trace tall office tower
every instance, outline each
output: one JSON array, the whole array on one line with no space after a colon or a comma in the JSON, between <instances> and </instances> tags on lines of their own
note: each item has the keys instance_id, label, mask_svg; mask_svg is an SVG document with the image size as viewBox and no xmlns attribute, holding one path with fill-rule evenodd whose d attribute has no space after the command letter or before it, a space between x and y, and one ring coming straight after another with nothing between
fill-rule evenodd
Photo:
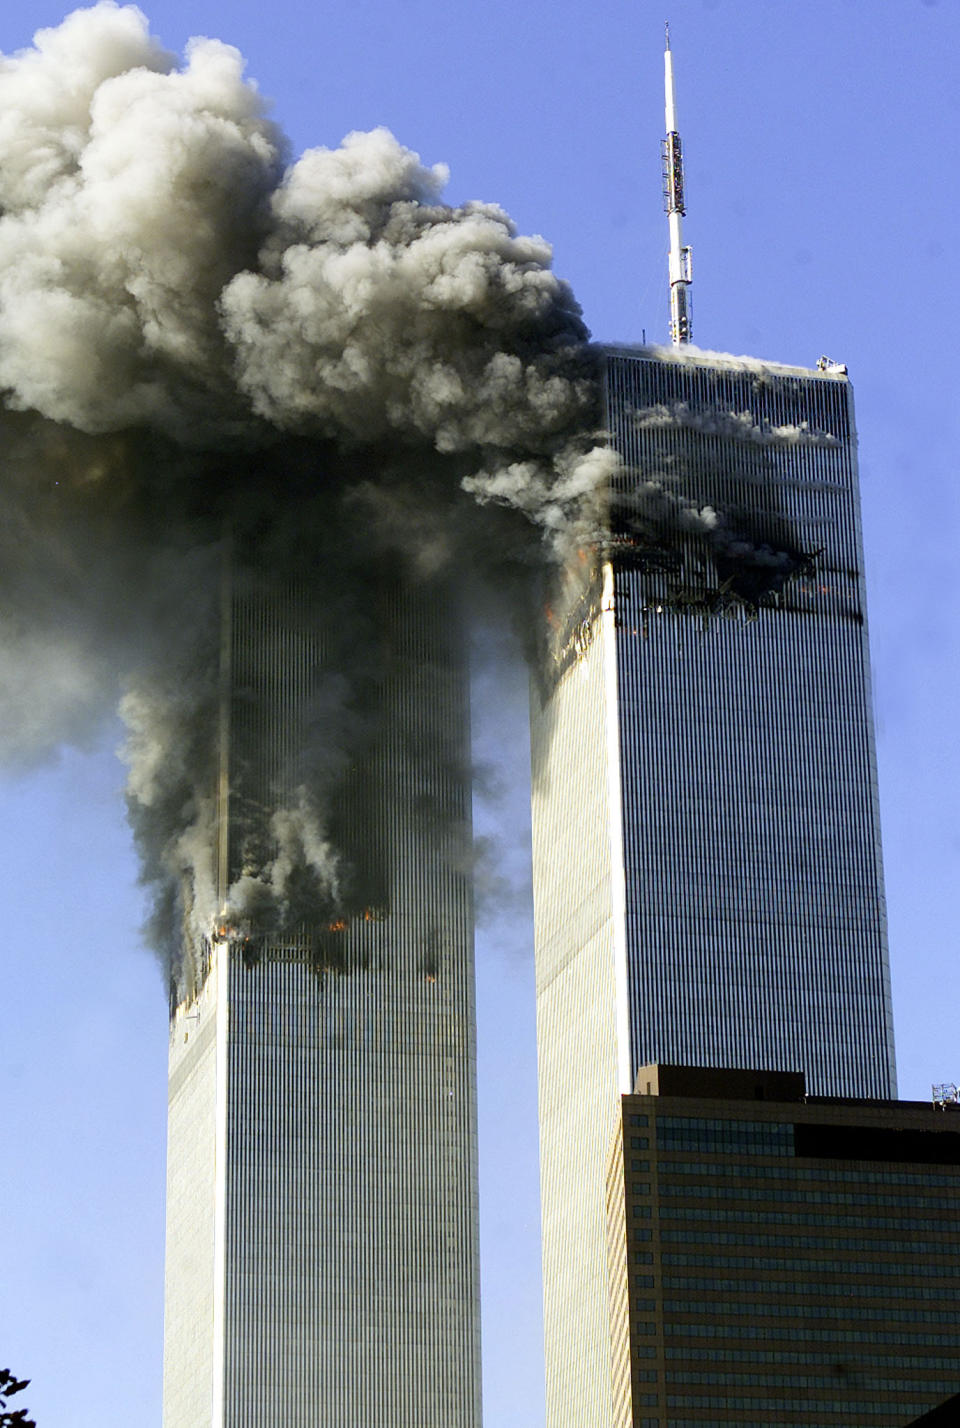
<instances>
[{"instance_id":1,"label":"tall office tower","mask_svg":"<svg viewBox=\"0 0 960 1428\"><path fill-rule=\"evenodd\" d=\"M351 651L352 629L334 589L326 604L297 585L251 579L250 569L230 581L224 605L221 686L218 879L221 897L274 837L263 810L297 806L296 786L305 777L324 778L345 881L335 909L302 896L296 924L257 938L250 925L221 926L208 944L193 947L194 985L181 985L171 1021L164 1428L478 1428L480 1420L473 942L471 887L462 845L469 823L467 688L449 591L413 590L370 575L349 603L378 634L376 663L354 722L365 725L362 756L339 770L319 770L323 743L306 758L315 720L330 719L330 655L370 663L370 643Z\"/></svg>"},{"instance_id":2,"label":"tall office tower","mask_svg":"<svg viewBox=\"0 0 960 1428\"><path fill-rule=\"evenodd\" d=\"M705 1423L750 1428L835 1424L861 1428L900 1428L960 1388L952 1329L960 1276L960 1119L956 1105L806 1097L802 1075L654 1065L640 1070L637 1095L624 1096L607 1179L610 1220L615 1391L614 1428L688 1428Z\"/></svg>"},{"instance_id":3,"label":"tall office tower","mask_svg":"<svg viewBox=\"0 0 960 1428\"><path fill-rule=\"evenodd\" d=\"M671 213L672 348L610 351L605 367L606 423L623 468L611 484L606 532L573 560L550 601L549 649L532 700L533 823L548 1419L557 1428L610 1422L605 1261L604 1170L619 1094L632 1091L637 1067L650 1062L804 1070L814 1093L887 1097L895 1091L853 415L846 371L829 362L810 370L698 352L689 346L688 264L677 251L683 195L668 49L667 205Z\"/></svg>"}]
</instances>

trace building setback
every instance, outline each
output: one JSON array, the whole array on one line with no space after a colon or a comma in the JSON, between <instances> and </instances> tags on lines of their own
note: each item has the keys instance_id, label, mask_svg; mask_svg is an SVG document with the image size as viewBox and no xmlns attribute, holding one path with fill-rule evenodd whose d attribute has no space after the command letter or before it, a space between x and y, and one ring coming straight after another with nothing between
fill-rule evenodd
<instances>
[{"instance_id":1,"label":"building setback","mask_svg":"<svg viewBox=\"0 0 960 1428\"><path fill-rule=\"evenodd\" d=\"M960 1389L955 1327L960 1278L960 1114L922 1103L805 1097L803 1076L654 1065L639 1070L636 1095L624 1096L610 1158L607 1188L615 1428L742 1428L849 1425L859 1428L900 1428Z\"/></svg>"},{"instance_id":2,"label":"building setback","mask_svg":"<svg viewBox=\"0 0 960 1428\"><path fill-rule=\"evenodd\" d=\"M355 879L346 915L250 942L229 926L192 951L194 982L177 990L170 1031L164 1428L479 1428L480 1408L472 892L461 841L469 825L467 684L449 602L380 581L370 594L388 672L377 690L376 733L366 758L340 778L336 791L337 846L348 853ZM225 600L220 735L219 881L221 896L243 871L252 841L267 837L261 810L296 801L291 781L335 633L314 596L271 582L234 582Z\"/></svg>"}]
</instances>

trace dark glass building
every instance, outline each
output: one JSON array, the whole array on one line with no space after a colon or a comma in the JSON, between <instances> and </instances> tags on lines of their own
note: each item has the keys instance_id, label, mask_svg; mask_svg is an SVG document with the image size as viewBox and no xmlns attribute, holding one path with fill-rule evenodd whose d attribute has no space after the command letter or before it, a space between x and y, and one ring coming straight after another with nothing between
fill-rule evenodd
<instances>
[{"instance_id":1,"label":"dark glass building","mask_svg":"<svg viewBox=\"0 0 960 1428\"><path fill-rule=\"evenodd\" d=\"M901 1428L960 1388L954 1329L960 1270L960 1116L953 1106L805 1096L802 1075L657 1066L640 1068L636 1094L623 1097L607 1180L615 1428L791 1428L854 1425L858 1428Z\"/></svg>"},{"instance_id":2,"label":"dark glass building","mask_svg":"<svg viewBox=\"0 0 960 1428\"><path fill-rule=\"evenodd\" d=\"M548 647L532 699L534 871L549 1424L564 1428L607 1421L604 1175L618 1094L631 1091L639 1067L650 1062L802 1070L817 1095L887 1098L896 1094L851 389L842 368L799 369L683 348L608 352L605 379L607 428L621 462L598 520L599 534L573 557L549 602Z\"/></svg>"},{"instance_id":3,"label":"dark glass building","mask_svg":"<svg viewBox=\"0 0 960 1428\"><path fill-rule=\"evenodd\" d=\"M802 1068L817 1093L890 1096L895 1086L851 386L843 375L798 373L693 360L667 361L612 355L607 364L608 422L626 469L613 545L627 965L631 1059Z\"/></svg>"}]
</instances>

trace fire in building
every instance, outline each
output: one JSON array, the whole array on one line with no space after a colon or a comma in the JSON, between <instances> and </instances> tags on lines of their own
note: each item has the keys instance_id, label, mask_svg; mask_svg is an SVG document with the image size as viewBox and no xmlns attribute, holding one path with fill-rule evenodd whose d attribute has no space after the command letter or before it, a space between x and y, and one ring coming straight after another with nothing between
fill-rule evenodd
<instances>
[{"instance_id":1,"label":"fire in building","mask_svg":"<svg viewBox=\"0 0 960 1428\"><path fill-rule=\"evenodd\" d=\"M498 204L443 202L444 166L429 167L382 128L296 159L234 48L209 38L193 40L182 63L154 38L136 6L105 3L79 10L2 64L0 147L0 365L4 467L0 498L4 752L34 760L125 720L128 804L150 901L148 936L165 969L171 1007L164 1425L171 1427L477 1428L479 1417L476 1129L470 791L462 575L486 590L530 578L608 454L599 439L597 359L570 288L552 273L549 245L519 233Z\"/></svg>"},{"instance_id":2,"label":"fire in building","mask_svg":"<svg viewBox=\"0 0 960 1428\"><path fill-rule=\"evenodd\" d=\"M812 1096L886 1101L895 1091L852 399L842 364L797 368L694 349L685 184L668 37L665 172L672 347L596 350L542 239L521 236L496 204L442 202L444 176L380 129L286 163L287 146L232 48L198 39L181 68L133 5L81 10L3 67L14 121L2 128L0 259L10 274L0 314L5 470L3 509L4 651L22 684L23 744L31 756L83 738L119 705L127 726L128 798L171 992L164 1428L477 1428L480 1420L474 1009L467 696L460 574L526 596L543 577L542 630L532 681L533 837L549 1428L593 1428L613 1422L607 1196L611 1141L640 1067L656 1064L803 1073ZM653 1353L640 1423L667 1428L666 1369ZM713 1386L690 1379L681 1389L708 1418Z\"/></svg>"},{"instance_id":3,"label":"fire in building","mask_svg":"<svg viewBox=\"0 0 960 1428\"><path fill-rule=\"evenodd\" d=\"M671 348L609 350L605 364L606 422L622 466L609 483L607 519L596 541L571 560L551 599L547 647L532 699L534 877L548 1410L550 1428L587 1428L611 1420L604 1184L619 1095L632 1093L638 1068L651 1062L804 1071L813 1094L886 1098L896 1094L852 399L845 368L825 360L811 370L699 351L691 346L690 257L682 245L683 180L669 37L666 54L666 205L670 221Z\"/></svg>"},{"instance_id":4,"label":"fire in building","mask_svg":"<svg viewBox=\"0 0 960 1428\"><path fill-rule=\"evenodd\" d=\"M469 873L468 709L462 638L451 592L441 585L410 591L382 568L366 588L366 613L379 628L380 668L363 710L368 726L362 757L339 771L331 788L345 881L334 901L307 884L285 920L258 923L257 906L231 908L231 893L278 848L276 807L296 812L310 730L342 634L307 583L279 576L233 542L224 558L216 786L217 889L224 909L207 938L188 948L189 978L175 988L170 1028L164 1425L173 1428L218 1424L402 1426L479 1424L479 1315L472 889Z\"/></svg>"}]
</instances>

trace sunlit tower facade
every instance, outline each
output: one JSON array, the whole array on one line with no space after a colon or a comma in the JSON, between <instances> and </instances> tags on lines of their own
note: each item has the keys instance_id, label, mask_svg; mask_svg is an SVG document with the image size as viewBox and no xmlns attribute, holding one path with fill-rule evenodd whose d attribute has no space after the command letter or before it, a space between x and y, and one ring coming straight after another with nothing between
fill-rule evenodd
<instances>
[{"instance_id":1,"label":"sunlit tower facade","mask_svg":"<svg viewBox=\"0 0 960 1428\"><path fill-rule=\"evenodd\" d=\"M811 370L700 352L690 346L689 253L679 247L683 184L667 44L667 207L671 217L671 348L609 351L604 365L605 425L622 465L611 486L606 535L572 560L551 600L548 650L532 699L533 818L548 1426L589 1428L612 1419L603 1174L621 1095L632 1092L638 1068L648 1063L803 1071L812 1094L887 1098L896 1095L852 396L844 369L828 361Z\"/></svg>"},{"instance_id":2,"label":"sunlit tower facade","mask_svg":"<svg viewBox=\"0 0 960 1428\"><path fill-rule=\"evenodd\" d=\"M349 854L354 884L342 907L267 938L244 938L231 927L214 928L209 944L193 949L194 985L180 989L171 1018L167 1220L164 1428L480 1428L475 1052L472 893L465 848L469 825L467 680L451 600L384 579L366 597L379 632L381 668L364 756L338 778L334 803L338 847ZM216 854L221 895L241 874L258 808L295 798L292 771L317 709L333 631L321 603L302 588L228 578L223 607Z\"/></svg>"}]
</instances>

